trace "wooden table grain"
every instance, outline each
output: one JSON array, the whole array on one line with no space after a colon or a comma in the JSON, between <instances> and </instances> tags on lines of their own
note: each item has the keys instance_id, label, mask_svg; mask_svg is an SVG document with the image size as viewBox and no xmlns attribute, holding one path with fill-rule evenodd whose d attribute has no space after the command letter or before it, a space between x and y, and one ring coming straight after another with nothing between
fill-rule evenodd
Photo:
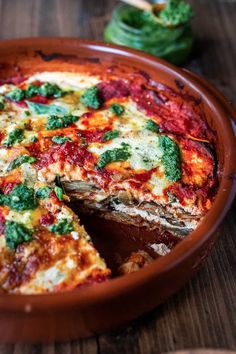
<instances>
[{"instance_id":1,"label":"wooden table grain","mask_svg":"<svg viewBox=\"0 0 236 354\"><path fill-rule=\"evenodd\" d=\"M195 277L178 293L161 306L131 323L128 327L118 329L87 339L61 343L29 345L24 344L6 345L0 345L0 353L7 354L96 354L123 354L127 353L144 354L160 353L195 348L218 348L232 350L236 350L236 202L232 207L221 227L221 235L211 255ZM0 0L0 38L13 38L37 36L64 36L79 37L102 40L103 26L109 19L116 0ZM224 92L226 96L236 104L236 38L235 34L236 18L236 0L191 0L196 13L193 25L194 34L196 39L195 50L190 61L185 67L201 74Z\"/></svg>"}]
</instances>

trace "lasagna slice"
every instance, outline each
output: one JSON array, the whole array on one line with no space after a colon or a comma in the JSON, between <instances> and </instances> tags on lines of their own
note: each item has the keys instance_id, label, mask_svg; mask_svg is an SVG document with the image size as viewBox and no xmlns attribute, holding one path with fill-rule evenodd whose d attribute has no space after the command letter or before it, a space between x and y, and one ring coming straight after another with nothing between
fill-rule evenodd
<instances>
[{"instance_id":1,"label":"lasagna slice","mask_svg":"<svg viewBox=\"0 0 236 354\"><path fill-rule=\"evenodd\" d=\"M13 122L13 128L9 132L0 149L1 162L0 169L0 291L10 293L33 294L39 294L51 292L62 292L105 281L110 277L110 271L95 248L89 236L80 222L78 216L67 206L69 199L64 193L63 189L54 183L48 184L38 181L37 169L35 164L36 160L21 143L18 133L26 131L20 128L15 128Z\"/></svg>"},{"instance_id":2,"label":"lasagna slice","mask_svg":"<svg viewBox=\"0 0 236 354\"><path fill-rule=\"evenodd\" d=\"M108 279L110 272L107 268L104 261L94 248L90 238L79 222L78 218L62 201L64 192L58 187L52 188L41 184L35 185L35 190L24 183L16 183L10 192L9 186L5 185L7 189L7 194L1 194L0 216L1 220L0 251L0 288L2 292L29 294L66 291L90 284L97 283Z\"/></svg>"}]
</instances>

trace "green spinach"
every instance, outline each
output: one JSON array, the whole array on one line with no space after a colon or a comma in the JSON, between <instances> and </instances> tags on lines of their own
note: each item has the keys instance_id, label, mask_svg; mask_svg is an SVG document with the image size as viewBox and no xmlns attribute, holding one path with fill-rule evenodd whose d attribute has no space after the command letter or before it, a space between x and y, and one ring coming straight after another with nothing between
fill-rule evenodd
<instances>
[{"instance_id":1,"label":"green spinach","mask_svg":"<svg viewBox=\"0 0 236 354\"><path fill-rule=\"evenodd\" d=\"M180 179L182 175L181 162L181 156L179 147L176 142L167 136L163 136L159 137L159 143L162 150L163 151L162 162L164 166L165 174L166 178L171 182L174 182Z\"/></svg>"},{"instance_id":2,"label":"green spinach","mask_svg":"<svg viewBox=\"0 0 236 354\"><path fill-rule=\"evenodd\" d=\"M9 207L11 210L22 211L27 210L31 210L36 208L38 204L36 198L35 199L34 189L28 187L24 184L19 184L14 187L12 192L9 194L0 194L0 205L4 205Z\"/></svg>"},{"instance_id":3,"label":"green spinach","mask_svg":"<svg viewBox=\"0 0 236 354\"><path fill-rule=\"evenodd\" d=\"M25 94L24 90L20 89L21 88L17 88L13 90L6 93L5 96L6 97L12 101L18 102L24 99L25 98Z\"/></svg>"},{"instance_id":4,"label":"green spinach","mask_svg":"<svg viewBox=\"0 0 236 354\"><path fill-rule=\"evenodd\" d=\"M156 133L158 133L160 129L158 124L156 123L152 120L148 120L146 123L145 129L146 127L146 129Z\"/></svg>"},{"instance_id":5,"label":"green spinach","mask_svg":"<svg viewBox=\"0 0 236 354\"><path fill-rule=\"evenodd\" d=\"M125 108L124 110L124 106L118 103L113 103L110 107L110 111L114 114L118 116L121 116L124 112Z\"/></svg>"},{"instance_id":6,"label":"green spinach","mask_svg":"<svg viewBox=\"0 0 236 354\"><path fill-rule=\"evenodd\" d=\"M5 227L4 230L4 234L6 242L6 245L11 249L16 249L18 245L23 244L21 243L27 242L32 240L32 231L24 226L23 224L11 221L6 221Z\"/></svg>"},{"instance_id":7,"label":"green spinach","mask_svg":"<svg viewBox=\"0 0 236 354\"><path fill-rule=\"evenodd\" d=\"M90 108L97 109L101 107L102 103L102 101L99 96L99 89L95 86L94 86L85 90L83 94L81 95L80 100L85 106Z\"/></svg>"},{"instance_id":8,"label":"green spinach","mask_svg":"<svg viewBox=\"0 0 236 354\"><path fill-rule=\"evenodd\" d=\"M46 97L50 97L59 98L63 96L63 92L61 88L58 85L49 83L45 83L39 87L39 94Z\"/></svg>"},{"instance_id":9,"label":"green spinach","mask_svg":"<svg viewBox=\"0 0 236 354\"><path fill-rule=\"evenodd\" d=\"M64 136L54 136L52 139L53 142L57 144L63 144L68 141L71 142L72 142L71 138Z\"/></svg>"},{"instance_id":10,"label":"green spinach","mask_svg":"<svg viewBox=\"0 0 236 354\"><path fill-rule=\"evenodd\" d=\"M58 116L56 115L52 115L50 116L49 117L46 125L46 129L49 130L54 130L67 127L68 126L71 124L76 122L79 118L75 116L71 115Z\"/></svg>"},{"instance_id":11,"label":"green spinach","mask_svg":"<svg viewBox=\"0 0 236 354\"><path fill-rule=\"evenodd\" d=\"M22 129L17 128L10 132L6 140L4 140L3 144L8 147L10 147L17 143L21 142L24 138L24 130Z\"/></svg>"},{"instance_id":12,"label":"green spinach","mask_svg":"<svg viewBox=\"0 0 236 354\"><path fill-rule=\"evenodd\" d=\"M99 159L96 167L99 169L103 168L108 164L112 162L125 161L131 156L130 147L128 144L124 143L122 143L120 148L115 148L111 150L107 150L103 153L101 155Z\"/></svg>"},{"instance_id":13,"label":"green spinach","mask_svg":"<svg viewBox=\"0 0 236 354\"><path fill-rule=\"evenodd\" d=\"M49 226L49 230L54 233L61 235L67 234L73 231L74 230L73 223L72 221L68 221L68 219L64 218L63 218L56 224L52 224L54 225Z\"/></svg>"},{"instance_id":14,"label":"green spinach","mask_svg":"<svg viewBox=\"0 0 236 354\"><path fill-rule=\"evenodd\" d=\"M52 190L50 187L47 186L39 188L36 192L36 197L40 199L45 199L50 197L50 194Z\"/></svg>"},{"instance_id":15,"label":"green spinach","mask_svg":"<svg viewBox=\"0 0 236 354\"><path fill-rule=\"evenodd\" d=\"M53 115L60 114L65 115L63 114L68 114L69 112L68 108L54 104L50 104L50 105L32 102L30 101L26 101L29 109L30 109L32 113L39 115L44 115L49 114Z\"/></svg>"},{"instance_id":16,"label":"green spinach","mask_svg":"<svg viewBox=\"0 0 236 354\"><path fill-rule=\"evenodd\" d=\"M54 189L56 195L59 200L62 201L63 199L63 191L61 187L56 186Z\"/></svg>"},{"instance_id":17,"label":"green spinach","mask_svg":"<svg viewBox=\"0 0 236 354\"><path fill-rule=\"evenodd\" d=\"M25 163L27 163L31 164L35 162L36 160L36 158L28 155L22 155L12 161L9 165L7 169L7 171L11 171Z\"/></svg>"},{"instance_id":18,"label":"green spinach","mask_svg":"<svg viewBox=\"0 0 236 354\"><path fill-rule=\"evenodd\" d=\"M119 131L117 130L113 130L115 131L109 131L105 132L102 138L102 141L105 142L113 139L118 137L119 135Z\"/></svg>"}]
</instances>

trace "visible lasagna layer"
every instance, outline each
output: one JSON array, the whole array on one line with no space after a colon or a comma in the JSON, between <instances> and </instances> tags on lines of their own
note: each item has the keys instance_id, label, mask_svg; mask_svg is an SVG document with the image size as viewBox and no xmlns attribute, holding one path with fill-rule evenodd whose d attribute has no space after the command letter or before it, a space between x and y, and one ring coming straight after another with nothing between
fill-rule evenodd
<instances>
[{"instance_id":1,"label":"visible lasagna layer","mask_svg":"<svg viewBox=\"0 0 236 354\"><path fill-rule=\"evenodd\" d=\"M1 273L0 286L3 291L30 293L68 290L89 282L96 282L108 278L109 271L93 247L89 238L77 218L64 203L68 203L70 198L77 201L78 210L88 213L96 213L102 217L124 223L170 231L181 238L196 228L199 222L211 207L217 187L216 164L214 153L214 136L207 124L197 102L189 96L153 82L144 73L131 73L122 79L106 74L105 78L98 74L63 72L41 72L24 79L18 84L3 84L0 88L1 129L0 140L0 188L1 254L0 259Z\"/></svg>"},{"instance_id":2,"label":"visible lasagna layer","mask_svg":"<svg viewBox=\"0 0 236 354\"><path fill-rule=\"evenodd\" d=\"M35 196L34 190L25 184L16 184L10 193L1 196L1 202L6 205L0 208L1 227L0 246L1 251L0 260L0 285L2 291L7 292L30 294L65 291L73 289L89 283L94 283L104 281L109 277L110 273L105 264L93 246L89 236L80 224L78 219L74 213L60 201L53 190L47 195L47 187L41 185Z\"/></svg>"}]
</instances>

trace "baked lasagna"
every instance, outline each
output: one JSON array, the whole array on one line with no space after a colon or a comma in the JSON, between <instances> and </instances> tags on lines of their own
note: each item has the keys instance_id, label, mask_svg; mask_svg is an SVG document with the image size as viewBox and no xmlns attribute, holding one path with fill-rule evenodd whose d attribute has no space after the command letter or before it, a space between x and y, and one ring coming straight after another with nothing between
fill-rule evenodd
<instances>
[{"instance_id":1,"label":"baked lasagna","mask_svg":"<svg viewBox=\"0 0 236 354\"><path fill-rule=\"evenodd\" d=\"M107 70L105 74L94 71L41 71L15 81L7 80L0 85L0 189L0 249L0 287L3 292L30 294L64 291L77 288L83 285L104 281L111 276L111 272L95 248L89 236L80 224L77 213L95 214L106 219L145 228L154 229L159 233L168 232L180 240L194 230L203 217L211 207L217 188L216 170L217 166L214 150L214 134L207 124L199 102L179 89L174 90L151 80L146 73L134 71L119 77L113 70ZM131 267L136 269L132 261L141 257L144 264L148 263L143 255L131 255ZM76 202L76 213L70 209L70 202ZM163 246L157 244L153 248L160 251Z\"/></svg>"}]
</instances>

